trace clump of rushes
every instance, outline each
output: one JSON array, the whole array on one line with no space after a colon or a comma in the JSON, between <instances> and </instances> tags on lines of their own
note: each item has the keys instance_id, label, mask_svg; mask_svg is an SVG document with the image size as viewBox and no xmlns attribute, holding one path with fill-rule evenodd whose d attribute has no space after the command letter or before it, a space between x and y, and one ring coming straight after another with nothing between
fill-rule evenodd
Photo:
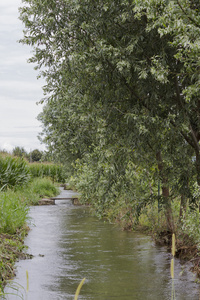
<instances>
[{"instance_id":1,"label":"clump of rushes","mask_svg":"<svg viewBox=\"0 0 200 300\"><path fill-rule=\"evenodd\" d=\"M0 156L0 190L8 188L11 188L24 185L25 184L30 181L30 173L27 162L23 159L21 158L17 158L9 156Z\"/></svg>"}]
</instances>

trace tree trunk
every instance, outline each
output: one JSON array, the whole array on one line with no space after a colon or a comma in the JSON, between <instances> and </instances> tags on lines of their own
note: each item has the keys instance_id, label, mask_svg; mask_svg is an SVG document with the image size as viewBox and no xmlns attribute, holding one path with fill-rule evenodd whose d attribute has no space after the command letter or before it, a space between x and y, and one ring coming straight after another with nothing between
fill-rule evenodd
<instances>
[{"instance_id":1,"label":"tree trunk","mask_svg":"<svg viewBox=\"0 0 200 300\"><path fill-rule=\"evenodd\" d=\"M179 220L181 221L183 214L183 212L186 212L187 197L186 196L182 194L181 197L180 209L179 214Z\"/></svg>"},{"instance_id":2,"label":"tree trunk","mask_svg":"<svg viewBox=\"0 0 200 300\"><path fill-rule=\"evenodd\" d=\"M197 181L199 188L200 186L200 154L197 150L196 152L196 163L197 177Z\"/></svg>"},{"instance_id":3,"label":"tree trunk","mask_svg":"<svg viewBox=\"0 0 200 300\"><path fill-rule=\"evenodd\" d=\"M196 151L196 164L197 178L197 182L200 190L200 155L199 151ZM200 211L200 200L199 202L199 213Z\"/></svg>"},{"instance_id":4,"label":"tree trunk","mask_svg":"<svg viewBox=\"0 0 200 300\"><path fill-rule=\"evenodd\" d=\"M160 150L159 152L156 153L156 158L158 163L158 167L161 179L162 187L162 193L164 204L168 229L169 231L173 233L174 231L174 223L172 211L171 204L170 194L168 184L168 179L164 173L164 166Z\"/></svg>"}]
</instances>

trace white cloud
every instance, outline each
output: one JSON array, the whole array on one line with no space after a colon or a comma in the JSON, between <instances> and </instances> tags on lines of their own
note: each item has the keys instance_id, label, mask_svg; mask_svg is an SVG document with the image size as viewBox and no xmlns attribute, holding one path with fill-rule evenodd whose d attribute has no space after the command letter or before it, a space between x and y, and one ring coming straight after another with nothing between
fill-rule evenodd
<instances>
[{"instance_id":1,"label":"white cloud","mask_svg":"<svg viewBox=\"0 0 200 300\"><path fill-rule=\"evenodd\" d=\"M18 146L25 147L27 151L37 148L42 149L45 147L41 146L37 136L40 131L40 124L35 117L42 111L42 105L37 106L36 103L41 100L43 96L42 91L42 85L44 85L44 81L36 79L37 73L34 69L32 64L28 64L27 59L31 57L30 48L17 42L24 35L22 34L23 26L19 18L18 8L22 5L20 0L8 0L4 1L0 1L0 38L1 42L0 49L0 149L6 149L10 151L13 147Z\"/></svg>"},{"instance_id":2,"label":"white cloud","mask_svg":"<svg viewBox=\"0 0 200 300\"><path fill-rule=\"evenodd\" d=\"M36 118L38 114L42 111L42 105L36 105L35 101L28 102L25 100L19 100L7 98L5 100L1 99L0 100L0 108L1 106L0 115L0 133L9 132L12 134L12 132L15 133L17 128L17 132L18 131L18 127L25 128L29 127L30 128L36 127L36 131L40 125L41 125L37 119Z\"/></svg>"},{"instance_id":3,"label":"white cloud","mask_svg":"<svg viewBox=\"0 0 200 300\"><path fill-rule=\"evenodd\" d=\"M41 130L41 124L37 121L36 116L40 113L42 109L42 105L38 105L33 101L28 103L28 108L27 105L27 101L23 100L17 100L8 98L4 100L0 99L0 107L4 108L0 110L0 149L5 149L9 151L17 146L24 147L28 151L38 148L44 150L44 145L41 145L37 137Z\"/></svg>"}]
</instances>

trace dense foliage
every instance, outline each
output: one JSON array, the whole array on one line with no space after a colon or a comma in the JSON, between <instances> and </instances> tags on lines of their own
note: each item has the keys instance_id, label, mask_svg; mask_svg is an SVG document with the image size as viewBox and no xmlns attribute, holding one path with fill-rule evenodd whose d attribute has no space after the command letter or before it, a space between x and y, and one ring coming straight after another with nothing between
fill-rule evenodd
<instances>
[{"instance_id":1,"label":"dense foliage","mask_svg":"<svg viewBox=\"0 0 200 300\"><path fill-rule=\"evenodd\" d=\"M200 3L195 0L179 0L175 1L155 0L82 1L64 0L39 1L34 0L23 0L24 5L20 10L20 17L25 26L23 43L33 46L34 53L30 61L36 63L40 73L46 80L44 91L46 95L46 104L42 113L39 117L44 127L41 139L48 147L49 151L66 164L72 164L74 168L73 181L81 192L83 199L92 203L100 214L108 213L110 208L119 207L130 218L138 218L142 209L148 204L159 200L159 207L165 210L168 231L174 231L172 209L173 199L179 197L181 210L186 208L186 202L198 204L200 179L200 71Z\"/></svg>"}]
</instances>

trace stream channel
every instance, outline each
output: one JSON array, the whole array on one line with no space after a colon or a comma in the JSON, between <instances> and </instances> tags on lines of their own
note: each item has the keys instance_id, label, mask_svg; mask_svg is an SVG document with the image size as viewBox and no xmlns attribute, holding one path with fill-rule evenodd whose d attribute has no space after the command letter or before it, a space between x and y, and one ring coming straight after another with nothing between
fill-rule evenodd
<instances>
[{"instance_id":1,"label":"stream channel","mask_svg":"<svg viewBox=\"0 0 200 300\"><path fill-rule=\"evenodd\" d=\"M149 236L138 233L122 231L117 225L110 224L91 215L88 207L73 206L70 200L56 200L56 205L30 207L31 229L25 240L29 253L33 255L33 259L21 260L16 265L17 275L11 284L12 288L6 287L7 299L12 300L20 299L19 295L28 300L73 300L77 286L82 279L86 278L78 299L83 300L107 300L111 299L126 300L163 300L171 299L172 283L170 275L170 266L171 254L163 247L157 247ZM174 281L176 300L199 300L199 284L195 283L195 277L189 270L189 265L181 265L178 259L175 259L175 277ZM74 192L61 190L60 197L70 197ZM26 291L27 283L26 270L28 271L29 283L29 290L26 294L21 285ZM13 290L15 285L18 290Z\"/></svg>"}]
</instances>

